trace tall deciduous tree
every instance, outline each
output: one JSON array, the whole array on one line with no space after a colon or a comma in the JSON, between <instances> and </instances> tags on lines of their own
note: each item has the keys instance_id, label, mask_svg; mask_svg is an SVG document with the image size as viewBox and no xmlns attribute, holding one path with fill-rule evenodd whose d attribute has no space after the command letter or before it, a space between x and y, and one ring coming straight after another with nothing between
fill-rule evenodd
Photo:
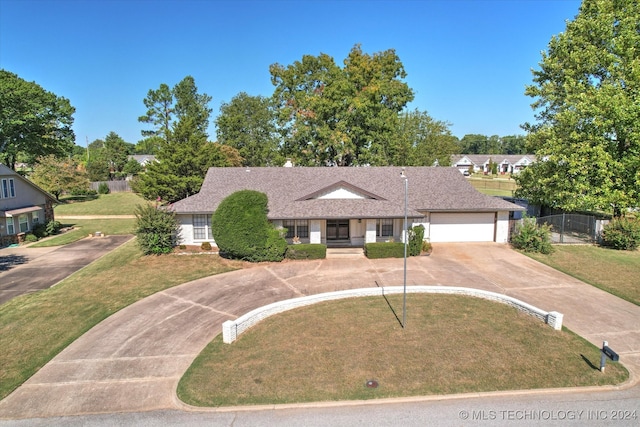
<instances>
[{"instance_id":1,"label":"tall deciduous tree","mask_svg":"<svg viewBox=\"0 0 640 427\"><path fill-rule=\"evenodd\" d=\"M63 192L78 190L88 190L89 186L89 181L85 172L80 171L76 163L72 159L66 158L58 158L53 155L49 155L37 159L37 163L34 167L32 174L29 177L32 181L46 191L54 195L58 199Z\"/></svg>"},{"instance_id":2,"label":"tall deciduous tree","mask_svg":"<svg viewBox=\"0 0 640 427\"><path fill-rule=\"evenodd\" d=\"M398 114L413 98L413 93L406 83L402 81L406 74L398 56L393 49L371 55L363 53L357 44L344 61L344 68L339 67L329 55L321 54L316 57L308 55L286 67L274 63L270 68L272 82L275 87L273 98L278 114L278 123L283 134L283 155L294 158L298 165L387 165L390 161L387 145L393 138L398 125Z\"/></svg>"},{"instance_id":3,"label":"tall deciduous tree","mask_svg":"<svg viewBox=\"0 0 640 427\"><path fill-rule=\"evenodd\" d=\"M565 32L552 38L547 51L543 52L539 70L534 71L533 84L527 87L526 94L534 98L537 123L524 125L529 134L528 139L539 160L517 177L521 188L519 194L535 202L570 210L607 210L619 214L626 208L640 206L640 6L636 0L584 0L575 19L567 24Z\"/></svg>"},{"instance_id":4,"label":"tall deciduous tree","mask_svg":"<svg viewBox=\"0 0 640 427\"><path fill-rule=\"evenodd\" d=\"M270 166L282 164L282 159L278 151L279 147L279 139L276 131L274 111L271 107L269 99L259 96L250 96L242 91L228 103L223 103L220 108L220 114L215 121L217 129L217 139L220 144L227 145L238 150L243 159L243 166Z\"/></svg>"},{"instance_id":5,"label":"tall deciduous tree","mask_svg":"<svg viewBox=\"0 0 640 427\"><path fill-rule=\"evenodd\" d=\"M425 112L417 110L410 112L400 113L396 144L388 144L389 164L394 165L419 166L431 166L435 164L442 166L448 166L451 161L451 155L457 152L458 148L456 136L451 135L449 128L450 124L446 122L435 120Z\"/></svg>"},{"instance_id":6,"label":"tall deciduous tree","mask_svg":"<svg viewBox=\"0 0 640 427\"><path fill-rule=\"evenodd\" d=\"M75 136L72 129L74 109L66 98L57 96L47 91L34 82L27 82L13 73L0 69L0 161L15 170L17 156L22 156L27 162L32 163L39 157L51 154L57 156L70 155L73 150Z\"/></svg>"}]
</instances>

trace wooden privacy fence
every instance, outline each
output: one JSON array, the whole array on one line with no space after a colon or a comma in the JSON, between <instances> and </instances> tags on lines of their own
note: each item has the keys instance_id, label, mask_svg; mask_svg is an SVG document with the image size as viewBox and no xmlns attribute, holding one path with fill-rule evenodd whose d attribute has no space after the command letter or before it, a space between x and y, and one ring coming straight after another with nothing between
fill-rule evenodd
<instances>
[{"instance_id":1,"label":"wooden privacy fence","mask_svg":"<svg viewBox=\"0 0 640 427\"><path fill-rule=\"evenodd\" d=\"M91 189L97 191L101 183L107 184L111 193L118 192L130 192L132 191L130 186L129 181L123 180L117 181L106 181L92 182L90 183Z\"/></svg>"}]
</instances>

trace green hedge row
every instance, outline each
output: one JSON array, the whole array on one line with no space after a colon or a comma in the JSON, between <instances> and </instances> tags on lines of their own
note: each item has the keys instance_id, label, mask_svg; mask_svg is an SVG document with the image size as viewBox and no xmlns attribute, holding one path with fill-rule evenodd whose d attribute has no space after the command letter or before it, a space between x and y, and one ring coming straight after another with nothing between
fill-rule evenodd
<instances>
[{"instance_id":1,"label":"green hedge row","mask_svg":"<svg viewBox=\"0 0 640 427\"><path fill-rule=\"evenodd\" d=\"M288 245L287 250L285 255L287 259L297 260L312 259L322 259L326 258L326 245L318 244L296 244L294 245Z\"/></svg>"},{"instance_id":2,"label":"green hedge row","mask_svg":"<svg viewBox=\"0 0 640 427\"><path fill-rule=\"evenodd\" d=\"M365 254L368 258L372 259L383 258L404 258L404 243L400 242L382 242L380 243L369 243L365 244Z\"/></svg>"}]
</instances>

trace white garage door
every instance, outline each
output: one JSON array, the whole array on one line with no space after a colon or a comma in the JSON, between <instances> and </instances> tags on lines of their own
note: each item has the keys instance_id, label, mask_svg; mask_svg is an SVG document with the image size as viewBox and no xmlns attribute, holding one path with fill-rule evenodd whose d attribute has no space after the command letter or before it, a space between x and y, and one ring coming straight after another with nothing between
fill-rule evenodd
<instances>
[{"instance_id":1,"label":"white garage door","mask_svg":"<svg viewBox=\"0 0 640 427\"><path fill-rule=\"evenodd\" d=\"M431 242L489 242L494 241L494 230L495 226L494 221L495 214L490 212L488 213L431 213L430 238Z\"/></svg>"}]
</instances>

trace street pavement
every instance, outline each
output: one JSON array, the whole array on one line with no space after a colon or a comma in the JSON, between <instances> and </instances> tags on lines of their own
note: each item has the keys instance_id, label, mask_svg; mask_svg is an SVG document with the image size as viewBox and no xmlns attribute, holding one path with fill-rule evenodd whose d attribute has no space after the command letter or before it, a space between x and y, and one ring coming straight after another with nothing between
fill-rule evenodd
<instances>
[{"instance_id":1,"label":"street pavement","mask_svg":"<svg viewBox=\"0 0 640 427\"><path fill-rule=\"evenodd\" d=\"M155 414L180 414L193 410L208 420L207 410L189 407L178 400L175 392L179 380L196 356L221 330L221 324L262 305L289 298L339 290L375 286L398 286L403 284L403 259L370 260L361 257L344 259L336 258L314 261L274 263L201 279L152 295L112 315L74 342L14 392L0 403L0 419L42 418L97 414L130 413L117 415L126 425L140 412L151 411ZM407 259L407 285L467 286L507 294L545 310L563 312L565 326L599 346L606 340L620 355L621 360L631 372L631 380L622 387L602 387L591 389L532 392L542 395L556 394L562 402L567 394L582 393L597 402L604 396L606 401L620 400L624 410L638 409L640 399L637 385L640 372L640 308L517 253L504 244L438 244L431 256L414 257ZM238 425L275 424L279 416L308 410L314 406L300 405L293 407L261 407L266 422L228 423L224 420L220 425ZM248 408L211 409L210 411L236 414L239 418L254 419L243 415ZM479 397L473 394L428 398L428 402ZM501 407L507 407L511 397L523 396L518 392L509 392ZM449 425L467 425L468 420L457 417ZM489 425L497 425L500 419L484 420ZM389 404L417 402L412 398ZM492 406L485 406L482 399L478 406L491 411ZM559 406L549 403L549 410ZM485 416L480 412L469 416ZM331 406L354 405L339 403ZM529 402L527 408L536 409ZM480 397L493 398L491 394ZM372 414L365 409L362 414Z\"/></svg>"}]
</instances>

